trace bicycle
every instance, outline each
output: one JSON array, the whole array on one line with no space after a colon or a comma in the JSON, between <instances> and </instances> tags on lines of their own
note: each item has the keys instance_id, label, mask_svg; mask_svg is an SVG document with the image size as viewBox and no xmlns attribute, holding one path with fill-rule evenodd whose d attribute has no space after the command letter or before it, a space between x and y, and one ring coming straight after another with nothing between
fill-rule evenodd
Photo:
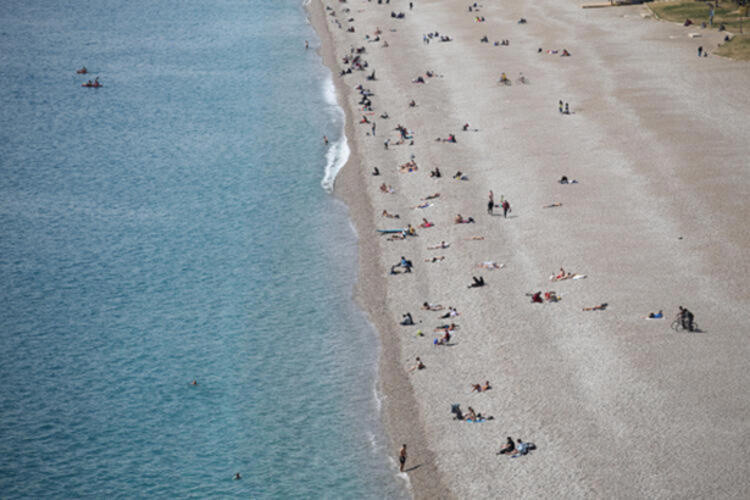
<instances>
[{"instance_id":1,"label":"bicycle","mask_svg":"<svg viewBox=\"0 0 750 500\"><path fill-rule=\"evenodd\" d=\"M683 331L687 330L687 329L683 327L682 320L679 316L673 321L671 325L671 329L677 332ZM697 322L693 321L693 327L692 332L699 332L700 330L698 325Z\"/></svg>"}]
</instances>

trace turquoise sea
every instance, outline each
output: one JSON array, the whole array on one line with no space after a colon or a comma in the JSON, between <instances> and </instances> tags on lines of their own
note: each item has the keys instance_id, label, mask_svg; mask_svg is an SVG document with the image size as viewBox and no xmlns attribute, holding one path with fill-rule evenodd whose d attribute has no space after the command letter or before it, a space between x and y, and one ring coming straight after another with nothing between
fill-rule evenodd
<instances>
[{"instance_id":1,"label":"turquoise sea","mask_svg":"<svg viewBox=\"0 0 750 500\"><path fill-rule=\"evenodd\" d=\"M377 336L351 298L357 267L356 237L343 206L324 189L347 153L329 75L314 50L304 50L304 40L319 45L299 0L145 0L88 2L31 0L4 2L0 8L0 280L0 498L80 497L401 498L409 495L386 449L376 391ZM103 88L81 88L81 83L98 75ZM321 143L323 133L333 140L329 150ZM90 75L75 73L84 64Z\"/></svg>"}]
</instances>

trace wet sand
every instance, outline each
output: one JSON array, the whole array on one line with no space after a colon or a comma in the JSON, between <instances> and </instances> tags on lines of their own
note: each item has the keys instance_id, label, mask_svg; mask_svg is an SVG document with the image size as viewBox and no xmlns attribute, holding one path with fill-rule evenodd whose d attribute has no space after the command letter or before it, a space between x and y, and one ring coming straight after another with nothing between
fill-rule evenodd
<instances>
[{"instance_id":1,"label":"wet sand","mask_svg":"<svg viewBox=\"0 0 750 500\"><path fill-rule=\"evenodd\" d=\"M347 116L347 136L353 153L336 181L335 192L347 202L360 239L360 276L356 295L381 334L382 348L380 385L394 461L401 443L409 444L408 474L415 498L489 496L747 497L750 431L748 314L750 153L749 112L750 65L714 57L697 58L697 46L713 51L721 35L646 18L642 6L582 10L577 3L509 1L467 12L468 3L416 2L411 12L406 1L314 1L309 8ZM439 313L419 309L425 300L459 309L452 346L432 346ZM517 460L495 455L508 436L534 442L539 449ZM680 304L693 311L703 333L675 333L669 326ZM403 241L389 241L374 230L419 224L424 217L436 224ZM338 78L350 47L364 47L368 69ZM449 408L454 402L495 417L477 425L453 420ZM372 90L376 137L361 119L358 84ZM510 200L510 218L485 213L488 191ZM553 290L563 298L557 303L532 304L525 293ZM403 254L415 264L414 273L388 275ZM585 280L548 281L560 268L587 275ZM398 123L414 132L414 145L396 145ZM423 34L437 31L454 41L422 43ZM413 154L419 170L406 174L398 170ZM492 390L472 394L470 384L491 381ZM474 267L483 261L497 261L504 269L490 271ZM397 324L406 311L419 323L411 328ZM414 209L421 199L438 191L431 207ZM471 277L481 275L488 285L470 289ZM647 313L662 309L667 319L645 320ZM477 220L471 224L453 224L457 213ZM428 368L408 373L416 355ZM571 115L558 112L558 99L569 103ZM377 27L383 31L380 42L367 42ZM513 84L498 85L499 73L506 72ZM555 182L563 175L579 182L569 186ZM451 244L446 250L427 250L442 240ZM385 181L396 193L384 194L377 188ZM383 209L401 215L399 220L380 216ZM434 142L453 133L458 143ZM581 309L607 302L603 312ZM438 180L428 174L437 166L444 175ZM391 18L391 11L406 13L404 20ZM469 180L450 178L459 169ZM364 79L375 68L377 81ZM411 83L420 74L427 84ZM505 38L510 46L493 46ZM435 255L446 260L424 262ZM369 175L375 165L382 175Z\"/></svg>"}]
</instances>

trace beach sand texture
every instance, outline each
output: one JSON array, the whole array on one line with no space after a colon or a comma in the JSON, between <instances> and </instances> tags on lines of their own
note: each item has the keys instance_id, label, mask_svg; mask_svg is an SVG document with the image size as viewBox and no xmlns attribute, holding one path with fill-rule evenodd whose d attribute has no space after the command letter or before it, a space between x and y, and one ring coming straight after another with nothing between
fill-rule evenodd
<instances>
[{"instance_id":1,"label":"beach sand texture","mask_svg":"<svg viewBox=\"0 0 750 500\"><path fill-rule=\"evenodd\" d=\"M335 192L348 203L360 238L360 276L356 295L382 337L381 380L386 424L395 458L401 443L409 443L408 475L416 498L491 497L510 494L532 497L750 497L750 378L749 249L750 65L714 57L697 58L697 46L713 50L722 35L641 17L642 6L582 10L577 1L483 2L477 12L468 12L469 2L409 1L317 0L309 8L345 110L352 156L336 181ZM419 309L424 301L458 308L452 346L432 346L441 313ZM680 304L694 311L703 333L675 333L669 326ZM508 436L534 442L539 449L517 460L495 455ZM364 47L368 69L338 77L350 47ZM453 420L449 409L454 402L495 418L477 425ZM512 204L509 218L485 212L489 189ZM403 227L408 222L416 227L419 236L391 242L374 229ZM533 304L525 293L552 290L563 298L558 303ZM358 84L373 91L373 115L361 111ZM562 267L588 278L551 283L548 278ZM413 273L388 274L402 255L415 264ZM414 145L398 145L397 123L414 132ZM454 41L423 43L423 34L436 31ZM406 174L398 170L413 154L419 170ZM490 380L493 389L472 394L470 384ZM474 267L482 261L495 261L505 268L491 271ZM423 197L440 192L427 209L414 208ZM488 286L468 289L472 276L482 275ZM418 325L406 327L397 323L409 311ZM376 136L360 120L363 114L377 123ZM411 81L429 70L437 74L420 85ZM667 319L645 320L647 313L661 309ZM473 224L453 224L454 215L475 218ZM408 373L418 355L428 368ZM570 103L570 115L558 112L558 100ZM380 192L381 182L394 187L394 195ZM423 216L436 225L427 229L418 228ZM513 84L498 84L500 73L506 72ZM427 250L443 240L451 244L447 249ZM456 144L434 141L455 133ZM607 302L603 312L581 309ZM380 42L365 40L380 27ZM397 220L380 216L383 210L401 215ZM439 180L429 176L435 166L444 174ZM579 182L561 186L561 175ZM445 260L433 263L424 260L444 254ZM469 180L451 179L459 169ZM406 13L404 19L391 18L391 11ZM365 79L374 68L377 81Z\"/></svg>"}]
</instances>

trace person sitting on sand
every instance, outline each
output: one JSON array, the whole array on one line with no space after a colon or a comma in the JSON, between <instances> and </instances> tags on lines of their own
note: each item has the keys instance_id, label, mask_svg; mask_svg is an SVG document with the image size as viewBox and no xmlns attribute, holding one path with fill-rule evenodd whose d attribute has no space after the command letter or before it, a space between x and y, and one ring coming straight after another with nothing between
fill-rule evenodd
<instances>
[{"instance_id":1,"label":"person sitting on sand","mask_svg":"<svg viewBox=\"0 0 750 500\"><path fill-rule=\"evenodd\" d=\"M468 180L468 176L462 175L464 174L460 171L458 171L453 175L453 179L459 180L466 181Z\"/></svg>"},{"instance_id":2,"label":"person sitting on sand","mask_svg":"<svg viewBox=\"0 0 750 500\"><path fill-rule=\"evenodd\" d=\"M470 384L472 388L471 392L482 392L482 388L480 384Z\"/></svg>"},{"instance_id":3,"label":"person sitting on sand","mask_svg":"<svg viewBox=\"0 0 750 500\"><path fill-rule=\"evenodd\" d=\"M442 142L455 143L457 143L457 141L454 134L449 134L447 138L443 139L442 138Z\"/></svg>"},{"instance_id":4,"label":"person sitting on sand","mask_svg":"<svg viewBox=\"0 0 750 500\"><path fill-rule=\"evenodd\" d=\"M414 325L414 322L410 313L407 312L406 314L402 315L402 321L399 323L403 326L410 326Z\"/></svg>"},{"instance_id":5,"label":"person sitting on sand","mask_svg":"<svg viewBox=\"0 0 750 500\"><path fill-rule=\"evenodd\" d=\"M464 218L459 214L458 213L454 219L454 223L457 224L470 223L474 223L475 221L472 217Z\"/></svg>"},{"instance_id":6,"label":"person sitting on sand","mask_svg":"<svg viewBox=\"0 0 750 500\"><path fill-rule=\"evenodd\" d=\"M448 345L450 341L451 337L450 332L446 329L443 336L439 338L434 340L434 345Z\"/></svg>"},{"instance_id":7,"label":"person sitting on sand","mask_svg":"<svg viewBox=\"0 0 750 500\"><path fill-rule=\"evenodd\" d=\"M441 173L438 167L435 168L435 169L430 172L430 177L440 178L441 177Z\"/></svg>"},{"instance_id":8,"label":"person sitting on sand","mask_svg":"<svg viewBox=\"0 0 750 500\"><path fill-rule=\"evenodd\" d=\"M585 311L604 310L607 308L608 304L606 303L602 303L602 304L591 307L585 307L581 310Z\"/></svg>"},{"instance_id":9,"label":"person sitting on sand","mask_svg":"<svg viewBox=\"0 0 750 500\"><path fill-rule=\"evenodd\" d=\"M434 223L429 222L426 218L423 218L422 222L420 225L421 228L429 228L434 226Z\"/></svg>"},{"instance_id":10,"label":"person sitting on sand","mask_svg":"<svg viewBox=\"0 0 750 500\"><path fill-rule=\"evenodd\" d=\"M549 292L545 292L544 297L548 302L557 302L561 299L557 296L555 291L547 291Z\"/></svg>"},{"instance_id":11,"label":"person sitting on sand","mask_svg":"<svg viewBox=\"0 0 750 500\"><path fill-rule=\"evenodd\" d=\"M414 227L410 224L408 224L406 229L406 233L410 236L416 236L416 231Z\"/></svg>"},{"instance_id":12,"label":"person sitting on sand","mask_svg":"<svg viewBox=\"0 0 750 500\"><path fill-rule=\"evenodd\" d=\"M412 80L412 83L419 83L424 84L425 82L424 78L421 75L416 78L417 79Z\"/></svg>"},{"instance_id":13,"label":"person sitting on sand","mask_svg":"<svg viewBox=\"0 0 750 500\"><path fill-rule=\"evenodd\" d=\"M441 249L445 249L451 246L444 241L441 241L441 243L437 245L434 245L432 246L426 248L430 250Z\"/></svg>"},{"instance_id":14,"label":"person sitting on sand","mask_svg":"<svg viewBox=\"0 0 750 500\"><path fill-rule=\"evenodd\" d=\"M512 438L513 437L508 436L507 439L505 447L504 447L496 454L498 455L503 454L507 454L511 453L516 450L515 449L515 444Z\"/></svg>"},{"instance_id":15,"label":"person sitting on sand","mask_svg":"<svg viewBox=\"0 0 750 500\"><path fill-rule=\"evenodd\" d=\"M426 368L426 367L419 357L416 357L416 361L414 366L409 369L409 372L412 372L416 370L422 370Z\"/></svg>"},{"instance_id":16,"label":"person sitting on sand","mask_svg":"<svg viewBox=\"0 0 750 500\"><path fill-rule=\"evenodd\" d=\"M488 379L482 387L482 391L486 391L492 388Z\"/></svg>"},{"instance_id":17,"label":"person sitting on sand","mask_svg":"<svg viewBox=\"0 0 750 500\"><path fill-rule=\"evenodd\" d=\"M531 297L531 302L534 303L543 303L543 300L541 296L543 292L539 291L537 292L532 294L528 294L526 295Z\"/></svg>"},{"instance_id":18,"label":"person sitting on sand","mask_svg":"<svg viewBox=\"0 0 750 500\"><path fill-rule=\"evenodd\" d=\"M401 258L400 265L405 271L403 272L407 273L411 273L412 266L412 262L409 260L405 259L404 255Z\"/></svg>"},{"instance_id":19,"label":"person sitting on sand","mask_svg":"<svg viewBox=\"0 0 750 500\"><path fill-rule=\"evenodd\" d=\"M444 306L437 304L431 304L427 302L423 302L422 309L432 311L436 311L443 310Z\"/></svg>"},{"instance_id":20,"label":"person sitting on sand","mask_svg":"<svg viewBox=\"0 0 750 500\"><path fill-rule=\"evenodd\" d=\"M466 412L465 418L468 420L476 421L477 419L477 415L472 407L468 407L467 414Z\"/></svg>"},{"instance_id":21,"label":"person sitting on sand","mask_svg":"<svg viewBox=\"0 0 750 500\"><path fill-rule=\"evenodd\" d=\"M517 458L524 455L528 454L532 450L536 449L535 443L526 442L522 442L520 438L517 440L516 447L517 453L511 456L511 458Z\"/></svg>"},{"instance_id":22,"label":"person sitting on sand","mask_svg":"<svg viewBox=\"0 0 750 500\"><path fill-rule=\"evenodd\" d=\"M416 107L416 104L415 100L412 99L409 103L409 107Z\"/></svg>"},{"instance_id":23,"label":"person sitting on sand","mask_svg":"<svg viewBox=\"0 0 750 500\"><path fill-rule=\"evenodd\" d=\"M485 283L483 277L481 276L478 278L473 276L472 278L474 282L467 287L472 288L485 286Z\"/></svg>"}]
</instances>

